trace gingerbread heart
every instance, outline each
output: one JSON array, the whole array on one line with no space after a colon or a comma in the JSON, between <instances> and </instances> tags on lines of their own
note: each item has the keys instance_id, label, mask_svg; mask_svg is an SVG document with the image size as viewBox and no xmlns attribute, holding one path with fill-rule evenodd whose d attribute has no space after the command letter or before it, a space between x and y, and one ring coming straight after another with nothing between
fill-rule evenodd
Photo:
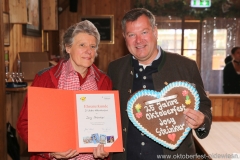
<instances>
[{"instance_id":1,"label":"gingerbread heart","mask_svg":"<svg viewBox=\"0 0 240 160\"><path fill-rule=\"evenodd\" d=\"M159 92L151 90L141 90L135 93L129 100L127 106L127 110L128 116L130 120L140 131L153 140L167 148L172 149L176 149L182 142L186 137L191 129L191 128L187 126L185 122L185 118L183 112L186 108L190 108L198 111L200 100L199 95L195 87L191 84L187 82L181 81L176 81L169 84Z\"/></svg>"}]
</instances>

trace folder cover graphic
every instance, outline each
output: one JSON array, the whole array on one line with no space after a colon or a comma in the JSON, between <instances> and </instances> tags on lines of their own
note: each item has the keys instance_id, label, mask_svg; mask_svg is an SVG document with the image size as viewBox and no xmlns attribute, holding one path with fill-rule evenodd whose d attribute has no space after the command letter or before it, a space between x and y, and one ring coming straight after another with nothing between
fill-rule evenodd
<instances>
[{"instance_id":1,"label":"folder cover graphic","mask_svg":"<svg viewBox=\"0 0 240 160\"><path fill-rule=\"evenodd\" d=\"M77 91L35 87L28 87L28 148L29 152L63 152L70 149L74 149L82 153L93 152L93 148L97 146L100 143L104 144L105 151L110 152L123 152L122 136L119 96L118 91L104 91L100 90L96 91Z\"/></svg>"}]
</instances>

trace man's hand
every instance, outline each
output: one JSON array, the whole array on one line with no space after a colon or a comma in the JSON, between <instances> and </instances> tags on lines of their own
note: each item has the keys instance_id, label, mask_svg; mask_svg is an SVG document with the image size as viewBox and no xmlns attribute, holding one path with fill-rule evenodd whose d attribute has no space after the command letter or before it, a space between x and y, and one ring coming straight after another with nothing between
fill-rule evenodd
<instances>
[{"instance_id":1,"label":"man's hand","mask_svg":"<svg viewBox=\"0 0 240 160\"><path fill-rule=\"evenodd\" d=\"M57 159L65 159L72 158L78 155L79 153L75 150L69 150L65 152L57 152L51 153L51 156L56 158Z\"/></svg>"},{"instance_id":2,"label":"man's hand","mask_svg":"<svg viewBox=\"0 0 240 160\"><path fill-rule=\"evenodd\" d=\"M185 116L185 119L187 124L190 128L195 129L199 127L204 123L204 119L205 117L203 113L199 111L191 109L187 108L189 109L187 109L183 112Z\"/></svg>"},{"instance_id":3,"label":"man's hand","mask_svg":"<svg viewBox=\"0 0 240 160\"><path fill-rule=\"evenodd\" d=\"M96 149L95 147L93 152L94 158L99 158L103 159L107 157L108 157L109 153L110 152L105 152L104 149L104 145L103 144L99 144Z\"/></svg>"}]
</instances>

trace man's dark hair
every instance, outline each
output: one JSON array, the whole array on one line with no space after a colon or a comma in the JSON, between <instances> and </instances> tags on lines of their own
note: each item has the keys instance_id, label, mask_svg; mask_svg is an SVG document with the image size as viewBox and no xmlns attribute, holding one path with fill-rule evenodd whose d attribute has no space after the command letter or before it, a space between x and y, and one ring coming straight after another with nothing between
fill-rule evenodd
<instances>
[{"instance_id":1,"label":"man's dark hair","mask_svg":"<svg viewBox=\"0 0 240 160\"><path fill-rule=\"evenodd\" d=\"M125 32L126 24L126 23L130 21L131 22L135 21L136 20L141 16L143 15L147 16L152 27L153 28L154 28L156 24L155 23L155 16L148 10L144 8L135 8L131 10L126 13L123 18L121 23L123 32Z\"/></svg>"},{"instance_id":2,"label":"man's dark hair","mask_svg":"<svg viewBox=\"0 0 240 160\"><path fill-rule=\"evenodd\" d=\"M231 51L231 54L233 54L237 51L236 50L240 49L240 47L238 46L234 47L233 47Z\"/></svg>"}]
</instances>

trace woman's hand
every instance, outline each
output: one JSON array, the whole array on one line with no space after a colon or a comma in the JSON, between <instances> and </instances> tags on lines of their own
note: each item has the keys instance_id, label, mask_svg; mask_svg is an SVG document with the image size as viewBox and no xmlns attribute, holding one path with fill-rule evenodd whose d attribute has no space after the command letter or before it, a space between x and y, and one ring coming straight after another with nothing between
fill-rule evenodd
<instances>
[{"instance_id":1,"label":"woman's hand","mask_svg":"<svg viewBox=\"0 0 240 160\"><path fill-rule=\"evenodd\" d=\"M78 155L79 153L75 150L70 150L72 149L69 150L65 152L58 152L50 153L51 156L57 159L61 159L64 158L64 159L68 158L72 158Z\"/></svg>"},{"instance_id":2,"label":"woman's hand","mask_svg":"<svg viewBox=\"0 0 240 160\"><path fill-rule=\"evenodd\" d=\"M104 145L103 144L99 144L96 149L95 147L93 153L94 158L99 158L103 159L107 157L108 157L109 153L110 152L105 152L104 149Z\"/></svg>"}]
</instances>

